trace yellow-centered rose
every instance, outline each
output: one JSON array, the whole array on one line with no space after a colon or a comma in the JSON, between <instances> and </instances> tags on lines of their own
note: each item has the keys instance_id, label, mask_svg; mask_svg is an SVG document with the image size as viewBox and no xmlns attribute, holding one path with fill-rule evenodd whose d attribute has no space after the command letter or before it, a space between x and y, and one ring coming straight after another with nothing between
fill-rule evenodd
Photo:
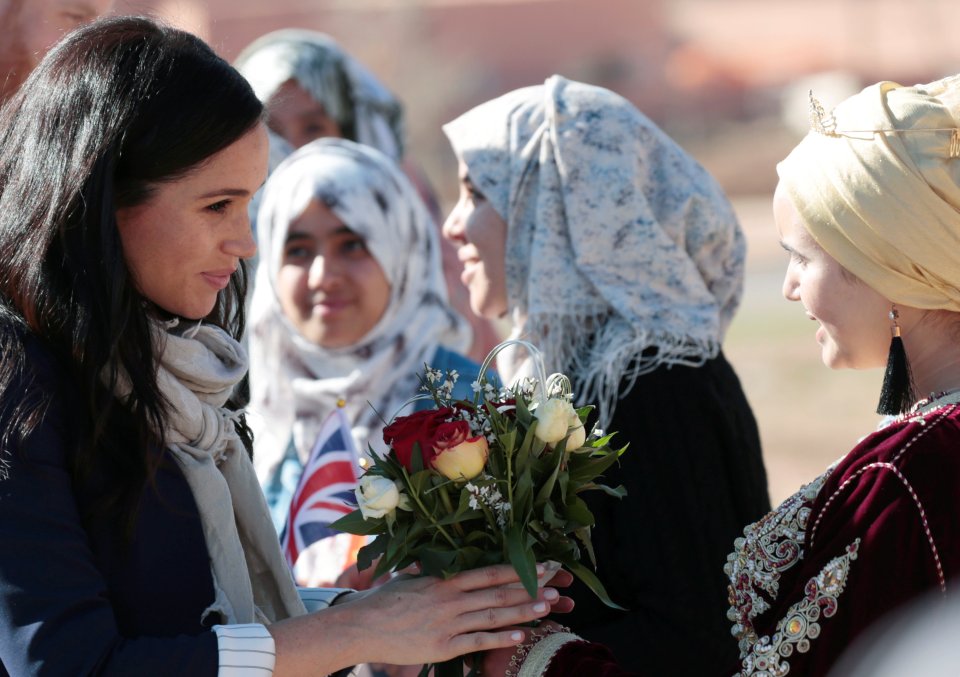
<instances>
[{"instance_id":1,"label":"yellow-centered rose","mask_svg":"<svg viewBox=\"0 0 960 677\"><path fill-rule=\"evenodd\" d=\"M484 436L469 437L469 426L463 421L448 425L445 431L442 427L433 447L434 456L431 461L431 466L445 477L452 480L471 480L482 472L489 453L488 442Z\"/></svg>"}]
</instances>

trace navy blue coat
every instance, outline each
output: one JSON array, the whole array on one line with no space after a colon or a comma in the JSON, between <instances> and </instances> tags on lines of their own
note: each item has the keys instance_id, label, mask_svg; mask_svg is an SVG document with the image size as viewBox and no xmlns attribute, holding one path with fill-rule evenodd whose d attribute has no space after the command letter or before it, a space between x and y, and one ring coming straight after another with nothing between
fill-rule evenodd
<instances>
[{"instance_id":1,"label":"navy blue coat","mask_svg":"<svg viewBox=\"0 0 960 677\"><path fill-rule=\"evenodd\" d=\"M208 626L221 620L216 616L201 624L201 614L214 600L207 553L196 505L183 475L164 451L154 487L146 487L129 531L125 514L89 512L111 479L103 473L94 473L80 484L74 482L67 468L79 433L70 413L77 405L64 370L36 338L25 338L29 370L0 399L0 431L8 429L13 408L26 394L31 383L50 401L39 428L21 445L0 446L0 675L216 675L218 667L217 638Z\"/></svg>"}]
</instances>

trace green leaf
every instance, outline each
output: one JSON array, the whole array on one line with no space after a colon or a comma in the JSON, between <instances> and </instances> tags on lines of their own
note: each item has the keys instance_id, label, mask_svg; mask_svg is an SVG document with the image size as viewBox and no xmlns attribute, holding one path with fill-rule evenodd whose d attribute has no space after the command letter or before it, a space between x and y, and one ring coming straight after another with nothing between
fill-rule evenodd
<instances>
[{"instance_id":1,"label":"green leaf","mask_svg":"<svg viewBox=\"0 0 960 677\"><path fill-rule=\"evenodd\" d=\"M519 523L511 526L508 530L506 535L508 554L511 563L518 574L525 589L531 597L535 599L537 595L537 584L536 563L531 549L527 548L525 528Z\"/></svg>"},{"instance_id":2,"label":"green leaf","mask_svg":"<svg viewBox=\"0 0 960 677\"><path fill-rule=\"evenodd\" d=\"M579 526L592 526L595 521L594 517L585 502L581 499L574 496L573 499L564 506L566 518L570 521L576 522Z\"/></svg>"},{"instance_id":3,"label":"green leaf","mask_svg":"<svg viewBox=\"0 0 960 677\"><path fill-rule=\"evenodd\" d=\"M453 564L456 559L457 555L456 551L447 549L431 548L424 548L419 553L419 557L424 573L429 575L440 576L445 572L450 571Z\"/></svg>"},{"instance_id":4,"label":"green leaf","mask_svg":"<svg viewBox=\"0 0 960 677\"><path fill-rule=\"evenodd\" d=\"M555 485L562 461L564 456L563 451L565 441L560 443L556 446L548 457L544 460L549 463L548 467L553 466L550 474L544 483L540 488L535 499L535 505L540 505L548 501Z\"/></svg>"},{"instance_id":5,"label":"green leaf","mask_svg":"<svg viewBox=\"0 0 960 677\"><path fill-rule=\"evenodd\" d=\"M568 467L570 477L570 481L580 485L593 481L596 477L602 474L618 460L618 456L612 453L607 455L586 457L581 455L572 455Z\"/></svg>"},{"instance_id":6,"label":"green leaf","mask_svg":"<svg viewBox=\"0 0 960 677\"><path fill-rule=\"evenodd\" d=\"M329 527L335 530L356 535L370 535L382 533L387 530L383 518L373 518L365 520L360 510L355 510L332 523Z\"/></svg>"},{"instance_id":7,"label":"green leaf","mask_svg":"<svg viewBox=\"0 0 960 677\"><path fill-rule=\"evenodd\" d=\"M625 611L628 610L613 602L609 597L603 585L593 572L579 562L572 561L564 562L571 572L590 588L605 605L611 608Z\"/></svg>"},{"instance_id":8,"label":"green leaf","mask_svg":"<svg viewBox=\"0 0 960 677\"><path fill-rule=\"evenodd\" d=\"M385 535L381 535L372 542L360 548L357 554L357 564L359 570L364 570L370 567L377 558L384 554L386 549L389 537Z\"/></svg>"},{"instance_id":9,"label":"green leaf","mask_svg":"<svg viewBox=\"0 0 960 677\"><path fill-rule=\"evenodd\" d=\"M423 456L419 442L414 442L411 458L412 474L416 474L424 470L424 463Z\"/></svg>"},{"instance_id":10,"label":"green leaf","mask_svg":"<svg viewBox=\"0 0 960 677\"><path fill-rule=\"evenodd\" d=\"M533 483L531 475L531 470L528 465L516 478L514 487L512 508L515 521L525 522L528 514L532 507L533 491Z\"/></svg>"},{"instance_id":11,"label":"green leaf","mask_svg":"<svg viewBox=\"0 0 960 677\"><path fill-rule=\"evenodd\" d=\"M574 534L586 550L589 558L594 568L597 566L597 562L594 549L592 543L590 527L582 527L574 531Z\"/></svg>"},{"instance_id":12,"label":"green leaf","mask_svg":"<svg viewBox=\"0 0 960 677\"><path fill-rule=\"evenodd\" d=\"M619 485L615 488L613 488L603 484L590 482L590 483L582 485L578 490L578 492L593 490L598 490L616 498L621 499L627 495L627 490L623 485Z\"/></svg>"}]
</instances>

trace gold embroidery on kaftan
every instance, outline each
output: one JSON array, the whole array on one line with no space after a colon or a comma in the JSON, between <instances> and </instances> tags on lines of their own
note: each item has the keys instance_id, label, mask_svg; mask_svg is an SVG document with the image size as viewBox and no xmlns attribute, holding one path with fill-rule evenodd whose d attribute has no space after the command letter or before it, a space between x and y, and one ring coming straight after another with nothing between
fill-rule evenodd
<instances>
[{"instance_id":1,"label":"gold embroidery on kaftan","mask_svg":"<svg viewBox=\"0 0 960 677\"><path fill-rule=\"evenodd\" d=\"M790 672L789 658L796 652L805 653L810 650L812 640L817 638L821 633L820 619L834 616L838 607L837 601L846 586L851 562L856 559L860 541L858 537L846 550L845 554L830 561L817 576L811 578L805 586L803 599L791 606L784 617L778 622L773 635L760 637L751 650L743 659L741 671L737 677L782 677Z\"/></svg>"}]
</instances>

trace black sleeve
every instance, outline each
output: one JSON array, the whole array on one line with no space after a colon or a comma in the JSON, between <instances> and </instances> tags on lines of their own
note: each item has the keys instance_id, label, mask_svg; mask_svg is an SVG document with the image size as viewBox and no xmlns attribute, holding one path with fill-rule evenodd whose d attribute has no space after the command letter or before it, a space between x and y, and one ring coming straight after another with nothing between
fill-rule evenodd
<instances>
[{"instance_id":1,"label":"black sleeve","mask_svg":"<svg viewBox=\"0 0 960 677\"><path fill-rule=\"evenodd\" d=\"M665 367L639 377L629 394L620 401L608 432L618 431L614 446L631 445L604 480L609 485L624 484L629 495L621 501L593 492L585 496L598 522L592 533L600 578L613 598L630 611L618 612L605 607L579 581L570 589L577 606L572 614L556 618L585 638L609 646L623 668L650 674L695 675L713 674L719 666L734 665L738 654L726 615L728 604L723 566L744 526L764 515L770 509L756 423L734 372L722 355L699 368Z\"/></svg>"},{"instance_id":2,"label":"black sleeve","mask_svg":"<svg viewBox=\"0 0 960 677\"><path fill-rule=\"evenodd\" d=\"M218 663L217 637L211 630L195 636L151 637L124 637L120 632L105 580L92 555L89 538L81 522L66 458L67 441L63 415L66 400L54 393L42 422L23 443L10 442L0 447L4 470L0 482L0 674L21 675L217 675ZM0 402L0 426L9 426L12 409L38 379L26 376L7 388ZM42 389L47 393L56 389L46 385Z\"/></svg>"}]
</instances>

